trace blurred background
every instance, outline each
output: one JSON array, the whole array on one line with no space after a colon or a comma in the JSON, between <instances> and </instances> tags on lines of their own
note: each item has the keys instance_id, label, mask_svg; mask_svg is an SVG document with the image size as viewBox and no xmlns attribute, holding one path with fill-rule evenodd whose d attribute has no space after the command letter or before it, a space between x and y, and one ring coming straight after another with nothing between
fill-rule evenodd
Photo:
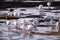
<instances>
[{"instance_id":1,"label":"blurred background","mask_svg":"<svg viewBox=\"0 0 60 40\"><path fill-rule=\"evenodd\" d=\"M11 8L16 7L14 8L21 7L35 7L40 5L41 4L45 6L47 6L47 2L51 2L51 6L55 6L56 8L56 6L60 7L60 0L0 0L0 8Z\"/></svg>"}]
</instances>

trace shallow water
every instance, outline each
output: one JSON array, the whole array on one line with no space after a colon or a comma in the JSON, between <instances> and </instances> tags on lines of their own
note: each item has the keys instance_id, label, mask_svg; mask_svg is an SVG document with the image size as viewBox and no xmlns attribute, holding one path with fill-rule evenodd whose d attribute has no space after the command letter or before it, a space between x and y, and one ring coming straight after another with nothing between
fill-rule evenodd
<instances>
[{"instance_id":1,"label":"shallow water","mask_svg":"<svg viewBox=\"0 0 60 40\"><path fill-rule=\"evenodd\" d=\"M33 36L32 34L30 35L25 33L21 30L12 31L14 30L6 31L7 30L3 31L3 33L0 37L1 40L60 40L60 36L54 36L50 35L52 36L48 36L36 35L34 34Z\"/></svg>"},{"instance_id":2,"label":"shallow water","mask_svg":"<svg viewBox=\"0 0 60 40\"><path fill-rule=\"evenodd\" d=\"M0 26L0 29L4 33L0 35L0 40L60 40L60 36L52 36L52 35L51 36L42 36L42 35L29 35L29 34L27 34L21 30L15 30L15 31L14 30L6 31L6 24L4 23ZM27 8L27 11L26 12L25 11L20 11L20 12L16 11L14 13L16 13L16 12L21 13L22 12L22 13L35 13L35 14L40 12L38 12L38 10L32 9L31 8ZM44 28L43 29L40 28L41 30L39 30L40 32L44 32L43 29L48 30L49 31L50 29L48 28L48 29ZM51 12L48 12L47 11L43 13L47 13L46 15L50 15L53 16L53 14L51 15ZM20 23L20 19L18 19L18 23ZM47 14L50 13L50 14ZM28 9L30 9L28 10ZM31 11L32 10L32 11ZM50 10L51 11L51 10ZM55 10L56 11L56 10ZM26 18L27 19L27 18ZM49 29L49 30L48 29Z\"/></svg>"}]
</instances>

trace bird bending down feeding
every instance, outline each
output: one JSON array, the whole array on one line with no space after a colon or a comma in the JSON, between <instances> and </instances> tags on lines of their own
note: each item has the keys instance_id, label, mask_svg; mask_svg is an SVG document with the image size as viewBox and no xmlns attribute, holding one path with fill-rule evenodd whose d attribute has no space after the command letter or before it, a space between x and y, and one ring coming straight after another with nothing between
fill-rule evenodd
<instances>
[{"instance_id":1,"label":"bird bending down feeding","mask_svg":"<svg viewBox=\"0 0 60 40\"><path fill-rule=\"evenodd\" d=\"M30 23L25 23L24 31L29 34L31 34L31 31L34 31L36 27L34 24ZM32 21L34 20L30 21L30 22L34 22Z\"/></svg>"}]
</instances>

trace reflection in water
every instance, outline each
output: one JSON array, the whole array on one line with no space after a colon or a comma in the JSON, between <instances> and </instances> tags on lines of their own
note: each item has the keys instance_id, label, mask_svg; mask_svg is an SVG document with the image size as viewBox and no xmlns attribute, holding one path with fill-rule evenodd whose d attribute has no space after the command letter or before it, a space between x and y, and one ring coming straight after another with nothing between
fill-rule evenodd
<instances>
[{"instance_id":1,"label":"reflection in water","mask_svg":"<svg viewBox=\"0 0 60 40\"><path fill-rule=\"evenodd\" d=\"M54 40L55 38L56 40L60 40L60 37L57 38L57 36L49 36L50 37L46 36L44 37L44 36L40 36L40 35L32 35L32 34L28 34L26 33L27 31L24 32L24 31L21 30L15 30L15 31L12 31L10 30L10 31L5 31L6 29L5 27L6 27L6 24L0 24L0 27L3 30L5 37L8 37L9 38L9 40ZM28 11L28 12L26 12L24 11L24 13L28 13L28 12L31 12L31 10L32 10L32 13L38 13L38 10L32 9L30 8ZM1 39L1 37L0 37L0 40L5 40L4 38L3 39ZM49 28L45 30L49 30ZM46 15L48 14L48 12L46 12L47 14ZM41 31L43 31L43 29L41 28L42 29ZM19 20L19 23L20 23L20 20ZM7 33L5 34L5 33ZM50 10L49 10L50 11ZM51 10L52 11L52 10ZM49 14L50 15L50 14ZM53 14L52 14L53 15ZM26 18L27 19L27 18ZM40 28L39 29L40 29ZM40 31L40 30L39 30ZM4 36L3 36L4 37Z\"/></svg>"},{"instance_id":2,"label":"reflection in water","mask_svg":"<svg viewBox=\"0 0 60 40\"><path fill-rule=\"evenodd\" d=\"M33 35L31 34L23 33L22 36L23 34L22 40L28 40L33 39Z\"/></svg>"},{"instance_id":3,"label":"reflection in water","mask_svg":"<svg viewBox=\"0 0 60 40\"><path fill-rule=\"evenodd\" d=\"M22 30L12 31L11 30L10 31L5 31L5 32L3 32L4 35L2 36L3 40L5 40L5 39L8 40L8 39L5 38L9 38L9 40L46 40L47 39L47 40L60 40L60 36L42 36L42 35L40 36L40 35L27 34L28 33L22 32ZM5 37L4 39L3 37ZM1 37L0 38L1 38ZM1 40L2 40L2 39Z\"/></svg>"},{"instance_id":4,"label":"reflection in water","mask_svg":"<svg viewBox=\"0 0 60 40\"><path fill-rule=\"evenodd\" d=\"M38 40L45 40L43 39L35 39Z\"/></svg>"},{"instance_id":5,"label":"reflection in water","mask_svg":"<svg viewBox=\"0 0 60 40\"><path fill-rule=\"evenodd\" d=\"M32 34L28 36L31 38L28 39L33 39L34 37Z\"/></svg>"}]
</instances>

